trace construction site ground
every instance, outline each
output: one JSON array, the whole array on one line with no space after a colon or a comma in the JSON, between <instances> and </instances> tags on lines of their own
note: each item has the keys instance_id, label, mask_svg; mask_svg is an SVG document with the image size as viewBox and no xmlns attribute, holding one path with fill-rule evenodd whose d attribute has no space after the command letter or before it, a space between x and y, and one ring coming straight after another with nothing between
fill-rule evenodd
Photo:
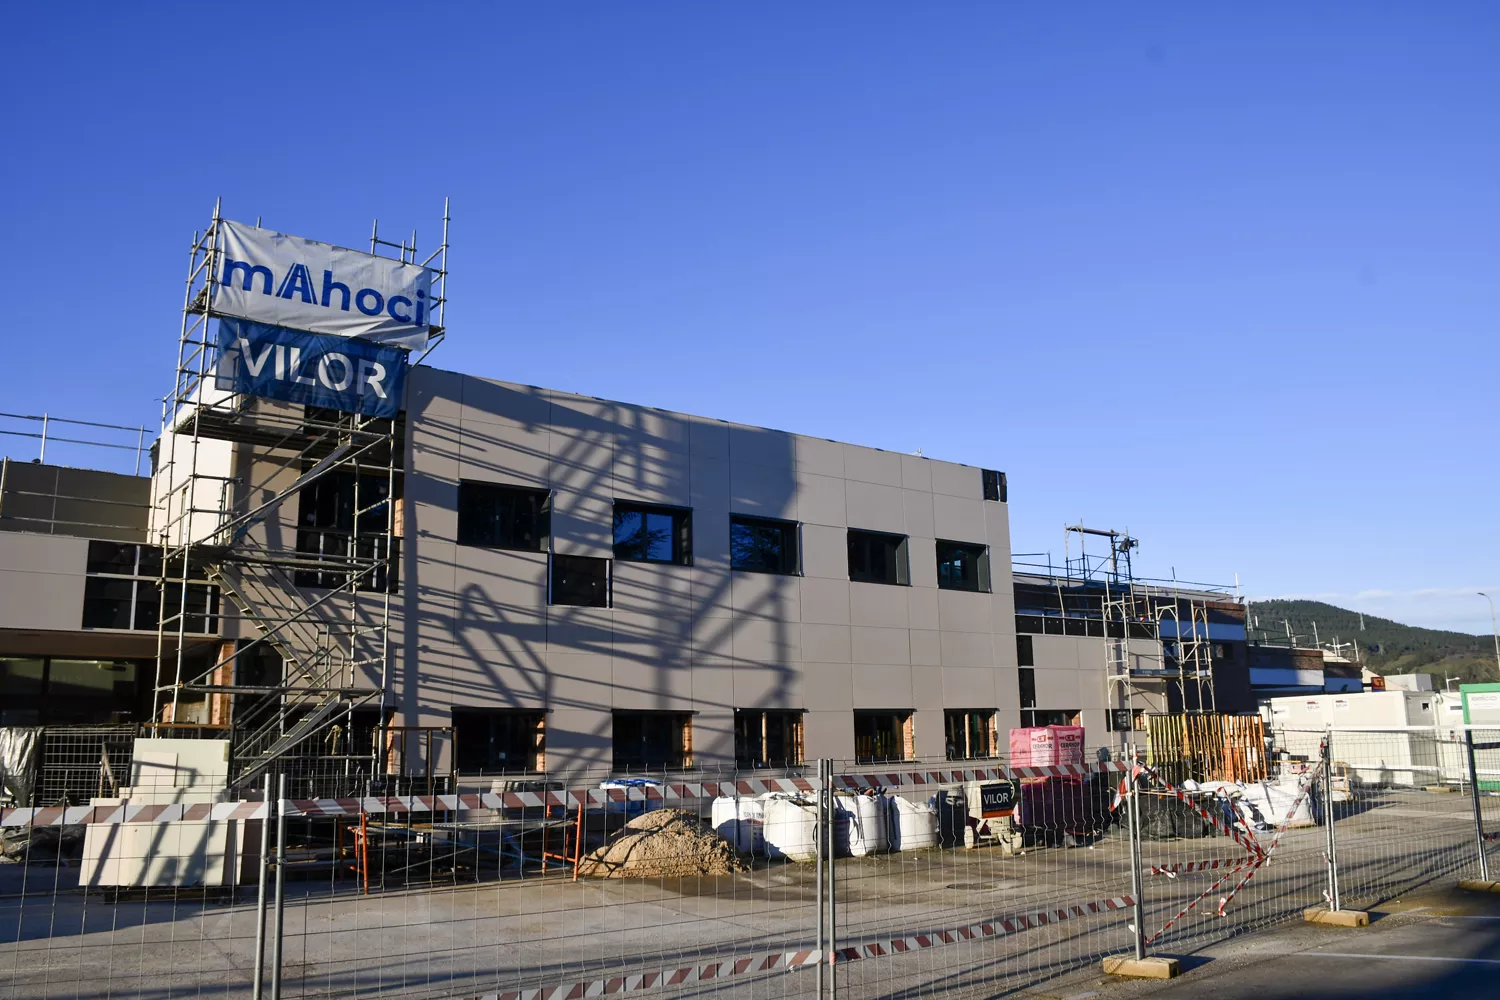
<instances>
[{"instance_id":1,"label":"construction site ground","mask_svg":"<svg viewBox=\"0 0 1500 1000\"><path fill-rule=\"evenodd\" d=\"M360 892L356 881L288 880L283 996L463 998L499 991L601 981L629 974L724 962L727 970L716 981L641 991L642 996L697 996L716 991L747 997L813 996L816 972L813 966L729 975L734 961L815 949L816 886L813 865L759 862L748 872L708 878L576 881L567 868L544 877ZM997 996L1020 991L1057 997L1145 987L1098 983L1101 956L1130 952L1130 908L1086 912L1012 933L962 933L980 922L1098 904L1131 890L1129 843L1118 826L1094 845L1039 848L1008 858L998 848L944 849L843 859L837 863L839 946L861 947L938 931L931 945L848 962L838 969L840 990L848 997ZM255 902L253 885L227 903L185 893L115 901L72 889L77 869L34 865L0 865L0 998L250 996ZM1441 893L1473 869L1472 799L1411 789L1374 797L1336 827L1346 906L1378 907L1416 891ZM1152 944L1152 952L1188 958L1183 989L1212 975L1214 948L1254 956L1265 936L1227 940L1284 923L1320 901L1326 880L1323 828L1288 830L1271 861L1217 915L1217 903L1239 879L1231 878ZM1215 870L1145 877L1145 926L1152 934L1226 872ZM1246 853L1226 837L1144 843L1145 866L1240 858ZM1378 921L1375 929L1399 946L1398 928L1441 927L1433 910ZM1332 940L1347 932L1299 927L1297 942ZM1459 927L1471 936L1483 933L1476 919Z\"/></svg>"}]
</instances>

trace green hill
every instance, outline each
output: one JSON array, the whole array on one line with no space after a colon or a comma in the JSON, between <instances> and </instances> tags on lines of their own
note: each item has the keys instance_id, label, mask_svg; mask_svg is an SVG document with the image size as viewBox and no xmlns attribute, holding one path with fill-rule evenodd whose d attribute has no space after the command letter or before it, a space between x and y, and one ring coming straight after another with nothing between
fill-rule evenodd
<instances>
[{"instance_id":1,"label":"green hill","mask_svg":"<svg viewBox=\"0 0 1500 1000\"><path fill-rule=\"evenodd\" d=\"M1359 613L1317 601L1297 600L1273 600L1250 603L1252 621L1258 618L1260 628L1274 636L1285 636L1283 621L1289 622L1301 645L1312 645L1315 622L1318 638L1326 644L1337 637L1340 642L1357 641L1361 657L1373 671L1384 674L1425 672L1433 674L1435 686L1442 687L1444 674L1456 675L1464 681L1499 681L1492 637L1416 627L1369 615L1363 617L1364 631L1360 630Z\"/></svg>"}]
</instances>

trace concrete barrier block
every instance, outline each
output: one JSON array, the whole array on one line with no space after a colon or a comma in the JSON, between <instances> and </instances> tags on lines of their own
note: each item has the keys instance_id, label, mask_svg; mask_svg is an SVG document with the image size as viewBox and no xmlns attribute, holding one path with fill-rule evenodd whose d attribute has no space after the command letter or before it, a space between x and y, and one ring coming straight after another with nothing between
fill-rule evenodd
<instances>
[{"instance_id":1,"label":"concrete barrier block","mask_svg":"<svg viewBox=\"0 0 1500 1000\"><path fill-rule=\"evenodd\" d=\"M1310 908L1304 911L1304 918L1307 922L1331 926L1352 927L1369 927L1370 920L1368 912L1364 911L1342 909L1335 911L1322 908Z\"/></svg>"},{"instance_id":2,"label":"concrete barrier block","mask_svg":"<svg viewBox=\"0 0 1500 1000\"><path fill-rule=\"evenodd\" d=\"M1165 979L1176 977L1180 972L1180 964L1177 958L1157 957L1150 957L1143 959L1136 959L1132 957L1117 956L1103 959L1102 970L1107 974L1127 977Z\"/></svg>"}]
</instances>

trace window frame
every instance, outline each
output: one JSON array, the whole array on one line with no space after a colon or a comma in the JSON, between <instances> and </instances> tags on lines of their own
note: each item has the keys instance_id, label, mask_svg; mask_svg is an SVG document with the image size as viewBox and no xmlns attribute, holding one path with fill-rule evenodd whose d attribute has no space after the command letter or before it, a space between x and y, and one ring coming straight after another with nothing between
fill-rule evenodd
<instances>
[{"instance_id":1,"label":"window frame","mask_svg":"<svg viewBox=\"0 0 1500 1000\"><path fill-rule=\"evenodd\" d=\"M1021 714L1021 728L1035 728L1054 725L1069 726L1081 725L1081 709L1022 709Z\"/></svg>"},{"instance_id":2,"label":"window frame","mask_svg":"<svg viewBox=\"0 0 1500 1000\"><path fill-rule=\"evenodd\" d=\"M450 717L454 735L454 768L463 774L488 775L520 775L545 773L547 711L539 708L493 708L481 706L452 706ZM460 762L466 756L472 757L472 744L463 738L466 724L484 719L487 730L486 741L493 746L496 724L503 720L512 724L520 735L519 743L525 743L527 727L535 744L526 750L526 758L520 766L491 766L488 762L476 771L464 768ZM490 761L492 757L487 752L485 760ZM469 744L461 748L460 744ZM470 751L467 755L462 750Z\"/></svg>"},{"instance_id":3,"label":"window frame","mask_svg":"<svg viewBox=\"0 0 1500 1000\"><path fill-rule=\"evenodd\" d=\"M986 501L1008 503L1008 487L1006 474L1000 470L981 469L983 497Z\"/></svg>"},{"instance_id":4,"label":"window frame","mask_svg":"<svg viewBox=\"0 0 1500 1000\"><path fill-rule=\"evenodd\" d=\"M957 541L949 539L935 539L935 545L937 576L937 587L942 590L973 593L993 593L990 560L990 548L987 544ZM944 565L953 561L951 556L947 559L943 558L945 545L950 553L958 551L973 555L975 567L974 576L974 586L955 585L951 582L945 583L943 569Z\"/></svg>"},{"instance_id":5,"label":"window frame","mask_svg":"<svg viewBox=\"0 0 1500 1000\"><path fill-rule=\"evenodd\" d=\"M612 604L613 561L608 558L549 553L547 581L547 602L549 606L610 608ZM557 576L560 560L599 563L603 565L603 603L591 602L558 601Z\"/></svg>"},{"instance_id":6,"label":"window frame","mask_svg":"<svg viewBox=\"0 0 1500 1000\"><path fill-rule=\"evenodd\" d=\"M611 711L611 766L614 771L623 774L688 770L694 768L692 742L693 712L669 710L632 710L616 709ZM622 718L641 720L657 719L676 728L675 740L670 732L667 738L678 745L671 752L675 757L662 760L621 756L619 726Z\"/></svg>"},{"instance_id":7,"label":"window frame","mask_svg":"<svg viewBox=\"0 0 1500 1000\"><path fill-rule=\"evenodd\" d=\"M749 769L799 767L805 765L806 711L798 709L752 708L748 709L736 708L734 712L735 758L737 767ZM769 754L770 734L773 726L784 729L783 739L788 745L788 755L782 758L771 758ZM752 737L758 741L758 754L750 745Z\"/></svg>"},{"instance_id":8,"label":"window frame","mask_svg":"<svg viewBox=\"0 0 1500 1000\"><path fill-rule=\"evenodd\" d=\"M692 526L692 507L645 503L617 499L612 502L611 534L613 558L620 561L658 565L676 565L689 567L693 565ZM621 553L622 544L619 539L619 522L621 513L637 513L643 516L642 533L646 533L645 518L653 514L672 516L671 540L672 556L667 559L659 559L646 556L637 556Z\"/></svg>"},{"instance_id":9,"label":"window frame","mask_svg":"<svg viewBox=\"0 0 1500 1000\"><path fill-rule=\"evenodd\" d=\"M1018 697L1020 709L1025 710L1034 709L1036 705L1036 695L1035 670L1034 666L1023 666L1018 668Z\"/></svg>"},{"instance_id":10,"label":"window frame","mask_svg":"<svg viewBox=\"0 0 1500 1000\"><path fill-rule=\"evenodd\" d=\"M856 763L862 765L912 762L915 758L914 745L914 711L906 709L855 709L853 713L853 729ZM860 753L861 722L875 723L880 720L890 720L895 723L896 731L894 738L899 741L899 756L882 756L877 752L880 735L877 731L870 734L870 754Z\"/></svg>"},{"instance_id":11,"label":"window frame","mask_svg":"<svg viewBox=\"0 0 1500 1000\"><path fill-rule=\"evenodd\" d=\"M950 761L981 760L993 759L999 756L999 740L996 709L944 709L944 727L946 759ZM982 731L982 740L989 745L986 753L962 753L962 748L955 748L952 742L955 722L960 722L965 744L971 744L974 724L978 724Z\"/></svg>"},{"instance_id":12,"label":"window frame","mask_svg":"<svg viewBox=\"0 0 1500 1000\"><path fill-rule=\"evenodd\" d=\"M354 591L395 594L400 592L401 534L395 528L395 512L403 503L405 482L403 470L396 470L394 481L378 473L359 474L345 470L328 472L298 489L294 550L308 561L329 564L327 569L293 568L293 586L309 590L339 590L353 585ZM351 566L350 542L355 542L353 558L379 563L362 571ZM382 502L360 506L360 491L371 490ZM311 471L315 464L304 461L304 471ZM389 535L389 552L385 543Z\"/></svg>"},{"instance_id":13,"label":"window frame","mask_svg":"<svg viewBox=\"0 0 1500 1000\"><path fill-rule=\"evenodd\" d=\"M850 582L895 586L911 586L909 550L909 535L849 527L846 534L848 553L848 570ZM872 575L856 576L854 551L857 536L862 536L866 547L866 560L868 564L869 545L876 540L896 540L892 552L894 563L894 579L877 579Z\"/></svg>"},{"instance_id":14,"label":"window frame","mask_svg":"<svg viewBox=\"0 0 1500 1000\"><path fill-rule=\"evenodd\" d=\"M730 531L730 568L736 572L759 573L768 575L801 576L800 522L790 520L735 513L731 513L729 517ZM756 526L772 527L782 532L785 545L791 552L781 552L782 569L765 569L736 565L734 535L736 527L752 527Z\"/></svg>"},{"instance_id":15,"label":"window frame","mask_svg":"<svg viewBox=\"0 0 1500 1000\"><path fill-rule=\"evenodd\" d=\"M162 551L158 546L90 539L79 628L88 631L156 631L164 615L169 632L177 629L179 610L183 607L181 577L170 571L166 577L166 601L161 598ZM194 561L190 561L185 617L181 624L184 634L214 636L220 634L221 595L218 586L208 581L206 572ZM115 604L115 619L123 609L123 622L101 623L99 608ZM127 570L124 560L113 558L127 549L133 549ZM110 597L104 592L112 587L121 591Z\"/></svg>"},{"instance_id":16,"label":"window frame","mask_svg":"<svg viewBox=\"0 0 1500 1000\"><path fill-rule=\"evenodd\" d=\"M481 480L460 480L458 488L456 541L459 546L510 551L543 553L548 550L551 538L551 520L553 491L546 488ZM498 539L487 541L479 540L475 532L465 533L465 490L482 490L494 493L508 493L540 500L540 505L530 513L535 541L534 545L507 543Z\"/></svg>"}]
</instances>

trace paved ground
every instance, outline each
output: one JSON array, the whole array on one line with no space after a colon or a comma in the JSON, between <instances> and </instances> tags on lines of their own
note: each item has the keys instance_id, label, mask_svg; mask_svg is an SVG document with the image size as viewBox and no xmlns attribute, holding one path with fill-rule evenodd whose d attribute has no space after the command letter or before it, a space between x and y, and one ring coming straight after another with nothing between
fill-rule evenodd
<instances>
[{"instance_id":1,"label":"paved ground","mask_svg":"<svg viewBox=\"0 0 1500 1000\"><path fill-rule=\"evenodd\" d=\"M1138 997L1231 1000L1280 1000L1303 997L1472 998L1500 996L1500 895L1477 895L1448 889L1414 894L1372 913L1372 926L1361 929L1337 929L1295 923L1248 938L1210 947L1184 958L1185 975L1169 983L1128 981L1089 972L1066 977L1026 995L1052 998L1122 1000Z\"/></svg>"},{"instance_id":2,"label":"paved ground","mask_svg":"<svg viewBox=\"0 0 1500 1000\"><path fill-rule=\"evenodd\" d=\"M809 865L762 864L746 874L713 879L581 882L552 878L359 894L347 879L289 882L283 996L461 998L493 991L542 987L814 948L816 890ZM839 861L839 943L864 946L936 931L935 946L850 963L840 969L840 995L849 998L1064 996L1145 988L1098 981L1098 959L1130 948L1132 911L1090 913L1005 935L962 934L980 922L1101 901L1131 892L1128 845L1117 830L1093 847L1045 848L1006 858L997 850L939 850ZM0 865L0 998L248 997L254 946L253 892L231 903L185 897L113 901L68 889L68 870ZM1178 988L1188 997L1255 956L1297 954L1298 981L1404 982L1403 975L1453 978L1500 966L1341 957L1370 950L1342 932L1303 929L1269 952L1255 951L1267 937L1247 932L1279 927L1322 898L1326 878L1324 829L1289 830L1267 866L1217 913L1241 875L1214 886L1228 869L1146 875L1144 925L1151 935L1176 918L1152 949L1204 960ZM1336 828L1346 904L1385 906L1405 893L1438 890L1473 872L1472 799L1390 788L1341 813ZM1445 958L1495 958L1478 912L1442 917L1431 902L1426 910L1394 911L1362 940L1388 941L1391 955L1418 948L1424 928L1451 947L1422 953ZM740 997L812 996L816 972L778 970L638 994L644 998L716 994ZM1227 838L1146 843L1145 864L1163 868L1244 857ZM1389 936L1406 926L1415 937Z\"/></svg>"}]
</instances>

